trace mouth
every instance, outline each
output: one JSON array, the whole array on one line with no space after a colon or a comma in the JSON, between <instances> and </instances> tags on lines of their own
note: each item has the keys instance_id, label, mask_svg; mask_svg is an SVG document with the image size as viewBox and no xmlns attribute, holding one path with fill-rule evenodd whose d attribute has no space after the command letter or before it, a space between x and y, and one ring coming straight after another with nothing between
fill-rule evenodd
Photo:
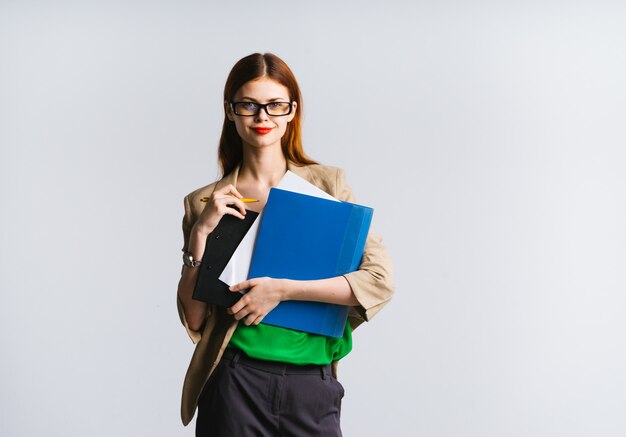
<instances>
[{"instance_id":1,"label":"mouth","mask_svg":"<svg viewBox=\"0 0 626 437\"><path fill-rule=\"evenodd\" d=\"M253 128L254 131L258 134L259 134L263 135L268 133L271 132L272 128L266 127L260 127L256 128Z\"/></svg>"}]
</instances>

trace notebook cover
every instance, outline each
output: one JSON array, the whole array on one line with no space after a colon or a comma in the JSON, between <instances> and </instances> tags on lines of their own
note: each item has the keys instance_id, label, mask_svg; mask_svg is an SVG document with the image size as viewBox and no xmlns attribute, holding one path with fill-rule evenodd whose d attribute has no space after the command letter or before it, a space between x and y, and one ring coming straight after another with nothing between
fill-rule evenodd
<instances>
[{"instance_id":1,"label":"notebook cover","mask_svg":"<svg viewBox=\"0 0 626 437\"><path fill-rule=\"evenodd\" d=\"M235 304L240 298L242 294L230 292L228 285L221 281L219 277L239 244L260 213L248 210L243 220L230 214L225 214L211 234L207 238L206 245L196 283L193 294L194 299L221 306L229 307Z\"/></svg>"}]
</instances>

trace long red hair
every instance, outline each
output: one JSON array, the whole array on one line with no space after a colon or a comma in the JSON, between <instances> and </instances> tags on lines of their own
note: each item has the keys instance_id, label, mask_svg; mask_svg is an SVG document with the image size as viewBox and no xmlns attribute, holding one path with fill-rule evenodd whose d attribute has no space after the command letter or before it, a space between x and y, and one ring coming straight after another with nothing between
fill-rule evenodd
<instances>
[{"instance_id":1,"label":"long red hair","mask_svg":"<svg viewBox=\"0 0 626 437\"><path fill-rule=\"evenodd\" d=\"M239 60L233 67L227 79L224 90L224 98L225 102L231 102L239 89L247 82L263 77L267 77L279 83L287 88L291 101L297 102L297 109L294 117L287 127L285 134L280 141L284 157L298 165L318 164L304 153L301 136L301 119L303 104L300 89L293 73L284 61L272 53L254 53ZM225 116L218 149L218 157L223 175L227 175L241 163L243 158L243 146L241 138L238 134L234 123L227 118L225 109Z\"/></svg>"}]
</instances>

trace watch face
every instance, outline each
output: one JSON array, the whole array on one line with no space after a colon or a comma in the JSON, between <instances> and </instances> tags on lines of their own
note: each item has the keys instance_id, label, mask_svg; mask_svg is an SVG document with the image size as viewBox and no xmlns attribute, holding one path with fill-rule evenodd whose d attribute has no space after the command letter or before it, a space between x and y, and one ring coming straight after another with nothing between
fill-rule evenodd
<instances>
[{"instance_id":1,"label":"watch face","mask_svg":"<svg viewBox=\"0 0 626 437\"><path fill-rule=\"evenodd\" d=\"M183 262L185 266L192 267L196 267L201 263L198 261L194 260L192 254L188 252L184 252L183 255Z\"/></svg>"}]
</instances>

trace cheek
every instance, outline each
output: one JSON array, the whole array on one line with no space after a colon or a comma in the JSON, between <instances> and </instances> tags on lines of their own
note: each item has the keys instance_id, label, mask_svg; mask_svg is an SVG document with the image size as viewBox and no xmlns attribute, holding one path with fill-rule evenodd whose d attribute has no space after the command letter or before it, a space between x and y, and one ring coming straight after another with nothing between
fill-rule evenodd
<instances>
[{"instance_id":1,"label":"cheek","mask_svg":"<svg viewBox=\"0 0 626 437\"><path fill-rule=\"evenodd\" d=\"M235 123L236 130L239 135L239 136L243 136L245 133L245 128L243 124L239 121L238 120L234 121L234 125Z\"/></svg>"},{"instance_id":2,"label":"cheek","mask_svg":"<svg viewBox=\"0 0 626 437\"><path fill-rule=\"evenodd\" d=\"M288 124L286 121L283 121L276 123L278 127L277 130L280 132L281 136L285 133L287 128Z\"/></svg>"}]
</instances>

